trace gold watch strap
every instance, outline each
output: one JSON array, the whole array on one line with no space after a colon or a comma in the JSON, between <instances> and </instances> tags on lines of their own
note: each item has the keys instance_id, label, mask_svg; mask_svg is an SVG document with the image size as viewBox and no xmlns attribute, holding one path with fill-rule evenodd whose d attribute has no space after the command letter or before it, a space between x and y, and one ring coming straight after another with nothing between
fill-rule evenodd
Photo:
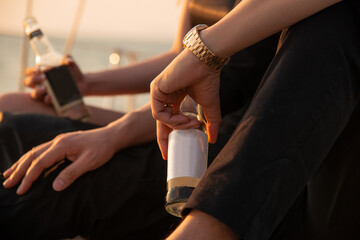
<instances>
[{"instance_id":1,"label":"gold watch strap","mask_svg":"<svg viewBox=\"0 0 360 240\"><path fill-rule=\"evenodd\" d=\"M207 28L208 26L204 24L199 24L192 28L185 36L183 40L184 47L188 48L190 51L204 63L212 69L217 72L218 72L229 62L230 58L224 58L216 56L210 49L208 49L201 39L199 35L200 31Z\"/></svg>"}]
</instances>

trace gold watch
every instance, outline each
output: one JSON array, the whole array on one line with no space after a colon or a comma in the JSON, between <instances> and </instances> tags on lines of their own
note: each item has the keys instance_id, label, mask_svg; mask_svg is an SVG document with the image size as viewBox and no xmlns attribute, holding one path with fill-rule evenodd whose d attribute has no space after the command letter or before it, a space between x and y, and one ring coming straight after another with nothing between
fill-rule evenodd
<instances>
[{"instance_id":1,"label":"gold watch","mask_svg":"<svg viewBox=\"0 0 360 240\"><path fill-rule=\"evenodd\" d=\"M185 36L183 40L184 47L188 48L197 58L208 66L215 71L218 72L229 62L230 58L224 58L216 56L211 50L207 48L207 47L201 39L199 35L199 31L206 29L208 26L204 24L199 24L192 28Z\"/></svg>"}]
</instances>

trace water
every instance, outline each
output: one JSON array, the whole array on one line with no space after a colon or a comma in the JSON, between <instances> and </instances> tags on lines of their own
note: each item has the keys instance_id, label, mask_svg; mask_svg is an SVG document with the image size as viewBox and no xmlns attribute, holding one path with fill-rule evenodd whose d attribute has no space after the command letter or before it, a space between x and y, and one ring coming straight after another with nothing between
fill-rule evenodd
<instances>
[{"instance_id":1,"label":"water","mask_svg":"<svg viewBox=\"0 0 360 240\"><path fill-rule=\"evenodd\" d=\"M135 52L139 61L163 52L169 49L172 43L168 42L155 42L135 40L107 40L81 39L76 41L71 54L82 70L84 72L102 70L110 67L109 58L110 54L116 50L123 52ZM18 36L8 36L0 34L0 93L11 92L18 91L18 80L24 74L20 72L21 60L21 55L22 37ZM129 98L121 96L116 98L88 97L84 98L87 104L109 107L112 104L111 108L119 110L125 110ZM66 40L58 38L53 38L49 36L49 40L59 52L63 52ZM138 108L149 100L148 94L137 94L135 98L135 108ZM34 66L35 62L33 53L30 48L28 59L28 66ZM126 65L130 60L125 58L121 61L121 65Z\"/></svg>"}]
</instances>

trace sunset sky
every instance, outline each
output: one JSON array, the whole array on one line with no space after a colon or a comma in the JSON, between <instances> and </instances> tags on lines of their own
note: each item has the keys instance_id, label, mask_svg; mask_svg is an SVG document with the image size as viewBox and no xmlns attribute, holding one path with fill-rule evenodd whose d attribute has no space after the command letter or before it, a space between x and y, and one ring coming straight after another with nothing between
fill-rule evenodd
<instances>
[{"instance_id":1,"label":"sunset sky","mask_svg":"<svg viewBox=\"0 0 360 240\"><path fill-rule=\"evenodd\" d=\"M77 34L77 38L124 38L128 39L141 38L145 38L151 40L172 40L175 35L180 8L177 0L86 0L84 9ZM49 35L58 35L66 37L70 30L78 6L79 0L33 0L32 15L36 17L43 30ZM0 34L7 34L16 35L24 33L21 23L25 15L27 0L0 0Z\"/></svg>"}]
</instances>

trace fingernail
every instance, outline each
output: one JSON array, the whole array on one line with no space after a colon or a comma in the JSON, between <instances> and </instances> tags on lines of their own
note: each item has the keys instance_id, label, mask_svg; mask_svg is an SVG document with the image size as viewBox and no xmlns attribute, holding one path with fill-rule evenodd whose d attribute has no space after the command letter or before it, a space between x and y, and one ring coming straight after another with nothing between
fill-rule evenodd
<instances>
[{"instance_id":1,"label":"fingernail","mask_svg":"<svg viewBox=\"0 0 360 240\"><path fill-rule=\"evenodd\" d=\"M3 182L3 186L6 187L10 181L9 177L8 179L7 179Z\"/></svg>"},{"instance_id":2,"label":"fingernail","mask_svg":"<svg viewBox=\"0 0 360 240\"><path fill-rule=\"evenodd\" d=\"M53 184L53 189L56 191L60 191L64 189L65 187L65 182L64 184L63 180L59 179L56 179Z\"/></svg>"},{"instance_id":3,"label":"fingernail","mask_svg":"<svg viewBox=\"0 0 360 240\"><path fill-rule=\"evenodd\" d=\"M6 170L3 174L3 175L5 178L9 177L9 173L11 169Z\"/></svg>"},{"instance_id":4,"label":"fingernail","mask_svg":"<svg viewBox=\"0 0 360 240\"><path fill-rule=\"evenodd\" d=\"M18 196L19 195L22 195L23 193L23 188L24 188L22 184L18 187L18 188L16 192Z\"/></svg>"}]
</instances>

